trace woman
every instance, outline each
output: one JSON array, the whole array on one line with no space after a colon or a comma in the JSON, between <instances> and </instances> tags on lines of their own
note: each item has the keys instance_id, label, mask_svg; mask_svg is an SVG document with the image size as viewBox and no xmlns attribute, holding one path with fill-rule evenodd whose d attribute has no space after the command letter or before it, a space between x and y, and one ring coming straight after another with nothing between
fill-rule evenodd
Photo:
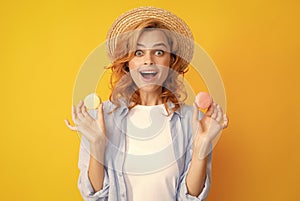
<instances>
[{"instance_id":1,"label":"woman","mask_svg":"<svg viewBox=\"0 0 300 201\"><path fill-rule=\"evenodd\" d=\"M187 71L187 67L193 55L193 48L192 35L187 25L175 15L165 10L151 7L141 7L127 12L119 17L108 32L107 49L112 62L110 68L112 72L111 82L112 88L110 99L99 106L97 115L95 116L88 112L82 100L77 106L73 106L72 116L76 126L71 126L67 120L66 124L69 128L82 133L79 162L80 175L78 185L84 200L163 200L204 200L207 196L211 181L211 141L227 126L228 121L220 106L214 102L209 108L201 120L198 119L199 111L195 103L194 108L184 104L185 94L180 79Z\"/></svg>"}]
</instances>

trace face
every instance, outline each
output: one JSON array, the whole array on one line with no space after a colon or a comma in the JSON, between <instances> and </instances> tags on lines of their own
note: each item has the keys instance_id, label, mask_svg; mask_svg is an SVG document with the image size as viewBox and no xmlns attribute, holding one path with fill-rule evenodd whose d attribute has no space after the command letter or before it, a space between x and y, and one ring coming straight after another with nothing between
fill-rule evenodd
<instances>
[{"instance_id":1,"label":"face","mask_svg":"<svg viewBox=\"0 0 300 201\"><path fill-rule=\"evenodd\" d=\"M170 46L167 38L164 32L160 30L149 30L143 32L138 39L136 49L134 53L134 57L129 61L129 65L130 73L136 85L138 86L139 90L150 92L158 91L161 87L163 83L166 79L168 75L170 63Z\"/></svg>"}]
</instances>

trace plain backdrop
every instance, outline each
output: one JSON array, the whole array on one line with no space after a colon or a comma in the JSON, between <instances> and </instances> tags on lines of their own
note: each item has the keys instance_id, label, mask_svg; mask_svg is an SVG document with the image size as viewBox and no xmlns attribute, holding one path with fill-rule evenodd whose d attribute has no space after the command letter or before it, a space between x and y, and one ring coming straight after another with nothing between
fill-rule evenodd
<instances>
[{"instance_id":1,"label":"plain backdrop","mask_svg":"<svg viewBox=\"0 0 300 201\"><path fill-rule=\"evenodd\" d=\"M75 80L82 64L94 48L105 41L106 33L114 19L122 13L135 7L149 5L164 8L175 13L186 21L192 29L196 42L204 48L214 61L222 77L226 91L227 101L227 111L230 121L229 127L223 133L213 153L213 185L207 201L264 201L268 200L277 201L285 200L296 201L300 199L299 188L300 170L299 107L299 77L300 73L299 58L300 33L299 29L300 7L299 1L291 0L242 1L232 0L227 1L213 0L207 1L191 0L171 1L167 0L87 1L2 1L0 5L0 47L1 55L0 64L1 68L0 79L1 106L0 175L0 200L7 201L21 200L26 201L82 201L77 188L79 137L65 126L63 120L71 117L72 94ZM97 88L103 99L107 99L108 95L107 89ZM197 80L189 79L196 86Z\"/></svg>"}]
</instances>

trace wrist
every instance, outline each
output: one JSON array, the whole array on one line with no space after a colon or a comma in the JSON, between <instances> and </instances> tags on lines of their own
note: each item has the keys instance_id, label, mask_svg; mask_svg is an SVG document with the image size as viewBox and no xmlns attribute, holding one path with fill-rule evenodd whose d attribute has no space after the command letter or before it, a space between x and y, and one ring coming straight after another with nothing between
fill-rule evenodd
<instances>
[{"instance_id":1,"label":"wrist","mask_svg":"<svg viewBox=\"0 0 300 201\"><path fill-rule=\"evenodd\" d=\"M192 160L197 161L206 160L206 159L209 154L211 150L210 151L211 144L210 140L204 137L205 138L200 138L202 137L198 138L197 142L194 147L192 156Z\"/></svg>"},{"instance_id":2,"label":"wrist","mask_svg":"<svg viewBox=\"0 0 300 201\"><path fill-rule=\"evenodd\" d=\"M90 156L91 156L97 160L98 161L102 163L104 162L105 148L105 140L100 140L102 141L98 141L90 144Z\"/></svg>"}]
</instances>

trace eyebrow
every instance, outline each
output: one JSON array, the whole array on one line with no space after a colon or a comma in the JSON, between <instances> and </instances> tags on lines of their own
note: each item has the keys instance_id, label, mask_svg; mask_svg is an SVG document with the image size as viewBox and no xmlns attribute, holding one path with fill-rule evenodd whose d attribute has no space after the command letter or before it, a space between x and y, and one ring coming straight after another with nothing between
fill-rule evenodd
<instances>
[{"instance_id":1,"label":"eyebrow","mask_svg":"<svg viewBox=\"0 0 300 201\"><path fill-rule=\"evenodd\" d=\"M160 42L155 44L150 48L156 47L163 46L167 49L168 49L167 45L164 43L162 42ZM139 43L137 43L137 46L146 47L146 45Z\"/></svg>"}]
</instances>

